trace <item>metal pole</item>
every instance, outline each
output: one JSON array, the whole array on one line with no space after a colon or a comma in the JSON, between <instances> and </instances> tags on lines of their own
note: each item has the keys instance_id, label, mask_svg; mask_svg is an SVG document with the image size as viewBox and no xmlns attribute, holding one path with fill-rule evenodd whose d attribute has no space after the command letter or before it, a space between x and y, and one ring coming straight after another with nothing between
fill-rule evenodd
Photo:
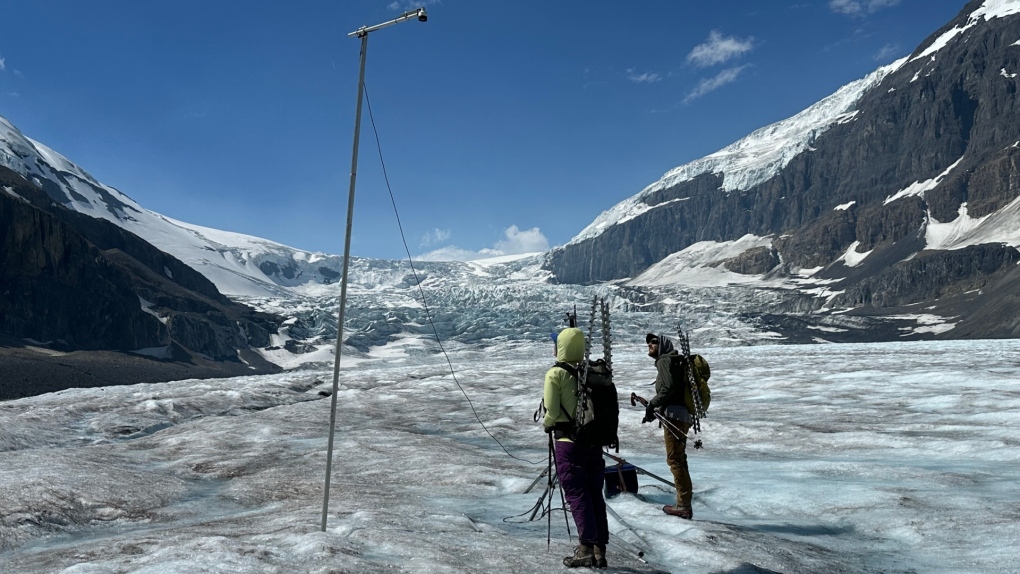
<instances>
[{"instance_id":1,"label":"metal pole","mask_svg":"<svg viewBox=\"0 0 1020 574\"><path fill-rule=\"evenodd\" d=\"M361 121L368 34L367 31L359 35L362 39L356 113L347 215L341 290L339 305L337 328L337 335L334 354L335 358L334 362L330 420L324 494L321 524L321 531L326 532L335 429L340 361L341 359L349 263L352 228Z\"/></svg>"}]
</instances>

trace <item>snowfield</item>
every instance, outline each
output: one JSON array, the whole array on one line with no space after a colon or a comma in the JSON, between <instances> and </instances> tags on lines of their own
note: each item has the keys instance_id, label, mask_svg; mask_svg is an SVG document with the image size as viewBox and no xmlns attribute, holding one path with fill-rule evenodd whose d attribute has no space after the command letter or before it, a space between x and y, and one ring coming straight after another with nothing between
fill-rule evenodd
<instances>
[{"instance_id":1,"label":"snowfield","mask_svg":"<svg viewBox=\"0 0 1020 574\"><path fill-rule=\"evenodd\" d=\"M525 493L547 464L547 438L532 420L552 345L508 340L488 347L449 344L450 358L405 345L342 363L328 529L320 531L330 400L331 370L305 370L276 375L64 391L0 404L0 573L322 572L556 572L571 546L562 513L528 519L546 481ZM612 498L610 565L624 572L1015 572L1020 559L1020 446L1014 433L1020 422L1020 340L882 344L695 348L712 362L713 403L701 436L706 448L689 453L695 488L695 521L666 517L658 508L673 499L671 488L640 474L640 493ZM668 477L660 428L638 424L643 412L625 402L631 391L648 397L654 368L637 343L615 349L616 380L621 397L621 456L653 474Z\"/></svg>"}]
</instances>

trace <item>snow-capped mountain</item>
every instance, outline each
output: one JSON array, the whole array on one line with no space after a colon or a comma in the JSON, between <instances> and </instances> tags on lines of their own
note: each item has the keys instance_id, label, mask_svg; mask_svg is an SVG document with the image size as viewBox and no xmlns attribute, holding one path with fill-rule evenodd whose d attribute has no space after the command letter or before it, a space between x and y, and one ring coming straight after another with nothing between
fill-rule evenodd
<instances>
[{"instance_id":1,"label":"snow-capped mountain","mask_svg":"<svg viewBox=\"0 0 1020 574\"><path fill-rule=\"evenodd\" d=\"M691 181L702 175L717 175L722 182L717 189L723 192L746 191L779 176L794 158L805 152L813 152L816 140L827 131L837 125L855 121L862 110L858 106L862 97L875 89L889 76L907 64L929 57L928 65L937 61L935 54L944 49L953 41L967 41L960 36L985 21L1020 14L1020 0L986 0L947 31L939 32L914 54L882 67L862 79L845 85L834 93L792 117L759 129L738 141L705 157L672 169L634 196L627 198L604 212L567 244L573 245L599 236L612 226L621 225L652 209L664 207L663 203L654 203L655 194ZM958 160L940 174L923 182L917 180L886 199L886 203L905 196L920 195L936 186L958 165ZM1013 245L1018 245L1015 227L1001 235ZM1005 78L1013 79L1004 66L998 73ZM910 81L915 83L922 73L918 69ZM940 238L947 234L935 232L934 236ZM934 69L928 69L924 76L930 76ZM937 244L935 248L946 248L945 244ZM973 228L973 224L960 226Z\"/></svg>"},{"instance_id":2,"label":"snow-capped mountain","mask_svg":"<svg viewBox=\"0 0 1020 574\"><path fill-rule=\"evenodd\" d=\"M91 217L65 208L20 174L0 165L0 335L0 399L77 387L279 371L279 367L266 362L254 349L270 345L270 335L276 333L283 318L255 311L223 296L205 276L132 233L104 219Z\"/></svg>"},{"instance_id":3,"label":"snow-capped mountain","mask_svg":"<svg viewBox=\"0 0 1020 574\"><path fill-rule=\"evenodd\" d=\"M566 245L550 252L544 265L560 282L571 283L623 282L634 287L670 284L701 284L708 274L722 284L755 284L787 289L791 297L778 313L814 322L823 316L897 316L923 309L956 327L941 328L942 336L1020 336L1018 290L1020 283L1020 109L1016 96L1020 69L1020 0L974 0L952 21L931 36L910 55L848 85L794 117L766 127L713 154L674 169L637 194L610 208Z\"/></svg>"},{"instance_id":4,"label":"snow-capped mountain","mask_svg":"<svg viewBox=\"0 0 1020 574\"><path fill-rule=\"evenodd\" d=\"M754 291L705 289L695 286L663 291L662 296L611 286L585 288L549 283L549 273L540 269L541 257L535 256L514 261L442 262L416 262L375 260L351 258L345 342L353 353L366 353L402 338L432 337L431 317L442 340L454 339L461 343L496 343L516 338L541 339L561 323L562 315L578 306L583 317L594 295L610 298L615 309L626 313L627 337L672 325L677 319L700 328L702 343L742 344L773 340L781 335L756 328L748 318L762 301L775 299ZM306 252L264 239L192 225L147 210L125 194L96 180L78 165L43 144L25 136L8 121L0 117L0 163L34 183L55 202L71 210L110 222L139 236L206 276L220 291L263 312L287 318L262 354L283 366L330 360L336 329L338 284L342 262L339 256ZM670 313L668 324L657 324L650 313ZM145 311L159 315L161 309L149 307ZM433 306L427 318L425 305Z\"/></svg>"},{"instance_id":5,"label":"snow-capped mountain","mask_svg":"<svg viewBox=\"0 0 1020 574\"><path fill-rule=\"evenodd\" d=\"M417 278L406 262L352 259L346 342L355 353L368 353L405 338L428 339L431 316L443 341L498 343L514 337L542 338L552 318L578 305L583 315L592 296L608 296L630 336L679 322L702 329L698 336L710 344L746 344L764 340L839 341L937 337L1020 336L1019 272L1020 218L1020 124L1015 96L1020 60L1020 0L976 0L910 55L846 86L792 118L761 129L714 154L674 169L640 192L606 211L568 244L539 257L513 262L467 263L416 262ZM281 365L328 359L330 340L336 336L337 285L342 263L339 256L302 251L264 239L192 225L150 211L0 118L0 164L31 180L55 202L73 211L106 220L139 236L206 276L220 291L259 309L288 319L263 353Z\"/></svg>"},{"instance_id":6,"label":"snow-capped mountain","mask_svg":"<svg viewBox=\"0 0 1020 574\"><path fill-rule=\"evenodd\" d=\"M810 149L814 141L823 133L838 123L852 121L857 112L856 105L860 98L905 62L906 58L882 67L865 78L842 87L836 92L792 117L759 129L738 141L712 154L671 170L637 194L624 200L604 212L567 244L577 244L600 235L609 227L622 224L662 204L650 205L648 201L654 194L692 180L701 175L720 175L722 180L719 190L727 192L745 190L765 182L779 174L793 158Z\"/></svg>"},{"instance_id":7,"label":"snow-capped mountain","mask_svg":"<svg viewBox=\"0 0 1020 574\"><path fill-rule=\"evenodd\" d=\"M252 318L280 317L282 324L256 332L251 320L229 318L210 322L242 334L242 340L230 340L225 332L202 341L191 324L197 304L176 304L149 284L140 292L137 279L125 279L119 300L97 308L121 309L153 333L123 342L106 343L85 332L71 338L60 331L67 328L60 323L48 331L57 335L29 337L32 345L60 338L71 348L82 348L81 341L90 341L93 349L109 348L150 353L161 349L163 360L172 360L168 335L181 337L187 347L217 359L234 348L250 346L265 359L284 367L331 363L337 330L340 257L306 252L258 238L195 226L149 211L121 192L99 182L79 166L48 147L21 134L14 126L0 117L0 171L14 172L22 184L0 182L8 205L37 204L55 204L57 212L73 211L76 226L91 220L135 234L174 257L147 266L166 284L186 282L183 263L207 277L219 290L258 312ZM565 314L576 310L583 324L587 319L593 297L604 297L610 302L619 345L637 344L648 330L672 330L677 321L696 329L698 345L731 345L782 340L781 334L758 328L751 319L757 307L776 298L754 289L739 288L724 290L687 287L663 290L661 295L612 285L586 287L551 283L538 254L526 258L465 262L414 262L351 258L345 324L345 356L367 358L403 347L433 352L446 348L504 345L520 340L541 341L562 324ZM42 304L52 309L56 304L82 307L81 300L69 294ZM136 329L123 322L103 327L118 333L133 333ZM19 307L24 325L39 330L31 312ZM201 290L203 300L216 299L215 289L190 286ZM25 337L26 329L0 329L0 333ZM7 251L17 259L24 259L20 244ZM80 322L98 326L98 317ZM102 251L110 246L94 239ZM79 235L69 231L60 237Z\"/></svg>"},{"instance_id":8,"label":"snow-capped mountain","mask_svg":"<svg viewBox=\"0 0 1020 574\"><path fill-rule=\"evenodd\" d=\"M313 282L328 282L338 277L342 258L299 250L268 240L242 234L212 229L175 220L146 209L122 192L98 181L73 162L45 145L24 135L6 119L0 116L0 164L21 175L41 188L56 202L71 210L108 221L143 238L158 248L174 256L210 279L222 293L230 295L261 296L285 294L287 287Z\"/></svg>"}]
</instances>

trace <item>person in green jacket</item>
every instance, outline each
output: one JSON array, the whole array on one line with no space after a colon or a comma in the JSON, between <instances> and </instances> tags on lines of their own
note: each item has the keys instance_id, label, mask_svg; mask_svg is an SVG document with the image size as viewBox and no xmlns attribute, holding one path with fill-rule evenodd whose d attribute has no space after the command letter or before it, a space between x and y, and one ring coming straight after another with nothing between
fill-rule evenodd
<instances>
[{"instance_id":1,"label":"person in green jacket","mask_svg":"<svg viewBox=\"0 0 1020 574\"><path fill-rule=\"evenodd\" d=\"M657 375L654 383L656 394L648 403L643 423L656 421L656 411L665 418L664 435L667 462L673 475L676 492L676 505L664 505L662 510L667 514L689 520L693 518L692 501L693 488L686 455L686 439L693 420L692 413L694 409L685 360L668 337L650 333L645 336L649 356L655 360ZM707 384L699 395L707 409Z\"/></svg>"},{"instance_id":2,"label":"person in green jacket","mask_svg":"<svg viewBox=\"0 0 1020 574\"><path fill-rule=\"evenodd\" d=\"M607 568L606 547L609 536L606 505L603 495L605 465L600 446L576 441L574 435L574 420L576 416L578 382L575 374L558 364L565 364L575 371L584 358L585 343L583 330L576 328L565 328L553 336L556 347L556 365L549 369L545 375L543 401L546 411L543 423L545 433L552 433L557 476L576 525L579 543L572 556L564 557L563 564L568 567L584 567Z\"/></svg>"}]
</instances>

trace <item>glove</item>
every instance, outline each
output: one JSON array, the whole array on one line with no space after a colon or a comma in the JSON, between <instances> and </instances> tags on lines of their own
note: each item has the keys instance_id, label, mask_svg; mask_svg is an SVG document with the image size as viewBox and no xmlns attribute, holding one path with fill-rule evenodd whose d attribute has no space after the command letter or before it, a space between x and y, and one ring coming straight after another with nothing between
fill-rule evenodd
<instances>
[{"instance_id":1,"label":"glove","mask_svg":"<svg viewBox=\"0 0 1020 574\"><path fill-rule=\"evenodd\" d=\"M543 424L543 429L546 434L549 434L553 432L554 428L555 427L549 426L544 426Z\"/></svg>"},{"instance_id":2,"label":"glove","mask_svg":"<svg viewBox=\"0 0 1020 574\"><path fill-rule=\"evenodd\" d=\"M655 414L654 407L649 404L646 408L644 417L641 422L642 424L652 422L655 420Z\"/></svg>"}]
</instances>

